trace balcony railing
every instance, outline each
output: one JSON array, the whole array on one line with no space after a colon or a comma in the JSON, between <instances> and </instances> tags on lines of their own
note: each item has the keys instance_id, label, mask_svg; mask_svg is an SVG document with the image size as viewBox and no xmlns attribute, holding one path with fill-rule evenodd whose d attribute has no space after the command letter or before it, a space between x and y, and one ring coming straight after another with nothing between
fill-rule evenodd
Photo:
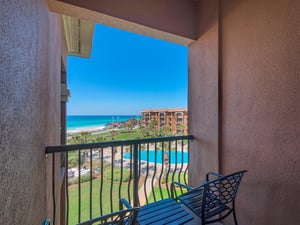
<instances>
[{"instance_id":1,"label":"balcony railing","mask_svg":"<svg viewBox=\"0 0 300 225\"><path fill-rule=\"evenodd\" d=\"M65 154L64 163L67 172L64 175L66 179L66 194L65 192L66 218L67 224L72 225L91 218L113 212L119 209L119 200L126 197L133 206L139 206L162 199L171 197L171 193L170 186L171 182L176 181L187 184L188 176L188 162L189 142L192 138L191 134L186 136L178 136L154 138L94 143L59 146L50 146L46 148L46 154ZM56 201L57 198L55 190L56 182L60 182L55 179L55 170L56 166L55 157L52 157L52 166L53 210L55 219Z\"/></svg>"}]
</instances>

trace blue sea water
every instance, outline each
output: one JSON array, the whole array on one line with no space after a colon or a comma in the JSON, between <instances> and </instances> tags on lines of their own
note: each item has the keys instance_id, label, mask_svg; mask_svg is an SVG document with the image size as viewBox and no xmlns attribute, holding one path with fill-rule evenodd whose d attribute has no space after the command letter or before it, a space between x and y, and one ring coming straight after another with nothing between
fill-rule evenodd
<instances>
[{"instance_id":1,"label":"blue sea water","mask_svg":"<svg viewBox=\"0 0 300 225\"><path fill-rule=\"evenodd\" d=\"M127 121L132 118L137 119L141 119L136 115L118 115L120 116L112 115L68 115L67 118L67 129L68 131L73 130L91 128L99 127L103 127L108 124L114 122L123 122Z\"/></svg>"}]
</instances>

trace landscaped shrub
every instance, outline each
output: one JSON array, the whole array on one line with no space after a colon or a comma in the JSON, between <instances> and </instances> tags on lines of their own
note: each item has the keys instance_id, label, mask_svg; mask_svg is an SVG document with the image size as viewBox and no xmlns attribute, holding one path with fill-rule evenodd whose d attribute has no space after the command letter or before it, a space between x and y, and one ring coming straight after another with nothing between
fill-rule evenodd
<instances>
[{"instance_id":1,"label":"landscaped shrub","mask_svg":"<svg viewBox=\"0 0 300 225\"><path fill-rule=\"evenodd\" d=\"M74 167L78 167L78 158L71 158L70 160L69 158L68 165L70 168Z\"/></svg>"},{"instance_id":2,"label":"landscaped shrub","mask_svg":"<svg viewBox=\"0 0 300 225\"><path fill-rule=\"evenodd\" d=\"M90 174L88 173L89 174L84 174L80 176L80 182L82 183L89 182L90 180ZM75 178L69 178L68 181L68 185L78 184L79 178L77 177L73 177ZM95 176L93 172L92 177L92 179L95 179Z\"/></svg>"}]
</instances>

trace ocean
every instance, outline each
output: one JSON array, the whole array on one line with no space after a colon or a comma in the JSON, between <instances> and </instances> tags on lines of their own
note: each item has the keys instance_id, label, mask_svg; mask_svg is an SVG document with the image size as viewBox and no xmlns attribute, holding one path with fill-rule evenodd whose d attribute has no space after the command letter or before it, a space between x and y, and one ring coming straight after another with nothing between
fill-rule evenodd
<instances>
[{"instance_id":1,"label":"ocean","mask_svg":"<svg viewBox=\"0 0 300 225\"><path fill-rule=\"evenodd\" d=\"M100 129L105 127L105 125L106 125L113 122L123 122L127 121L132 118L136 119L140 119L140 116L134 115L84 115L68 115L67 118L67 132L78 131L87 129L100 128Z\"/></svg>"}]
</instances>

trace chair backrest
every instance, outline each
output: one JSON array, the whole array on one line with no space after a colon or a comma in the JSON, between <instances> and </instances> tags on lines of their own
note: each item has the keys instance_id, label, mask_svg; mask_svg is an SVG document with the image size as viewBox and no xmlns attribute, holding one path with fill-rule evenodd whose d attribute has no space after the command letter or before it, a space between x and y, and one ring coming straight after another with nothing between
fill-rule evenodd
<instances>
[{"instance_id":1,"label":"chair backrest","mask_svg":"<svg viewBox=\"0 0 300 225\"><path fill-rule=\"evenodd\" d=\"M234 204L237 192L243 176L246 170L226 175L218 175L218 178L207 182L198 186L187 192L177 197L177 200L181 201L184 204L197 214L201 219L201 224L205 224L214 222L222 219L229 215L231 212L235 212L235 204Z\"/></svg>"},{"instance_id":2,"label":"chair backrest","mask_svg":"<svg viewBox=\"0 0 300 225\"><path fill-rule=\"evenodd\" d=\"M136 224L136 219L138 211L138 208L128 208L130 209L120 210L120 211L109 214L92 219L78 224L79 225L95 225L93 224L102 225L132 225Z\"/></svg>"},{"instance_id":3,"label":"chair backrest","mask_svg":"<svg viewBox=\"0 0 300 225\"><path fill-rule=\"evenodd\" d=\"M204 189L203 195L202 210L204 210L204 214L210 211L210 210L220 206L221 205L227 205L235 200L237 192L243 176L246 171L246 170L242 171L241 171L230 174L214 180L210 181L203 185Z\"/></svg>"}]
</instances>

